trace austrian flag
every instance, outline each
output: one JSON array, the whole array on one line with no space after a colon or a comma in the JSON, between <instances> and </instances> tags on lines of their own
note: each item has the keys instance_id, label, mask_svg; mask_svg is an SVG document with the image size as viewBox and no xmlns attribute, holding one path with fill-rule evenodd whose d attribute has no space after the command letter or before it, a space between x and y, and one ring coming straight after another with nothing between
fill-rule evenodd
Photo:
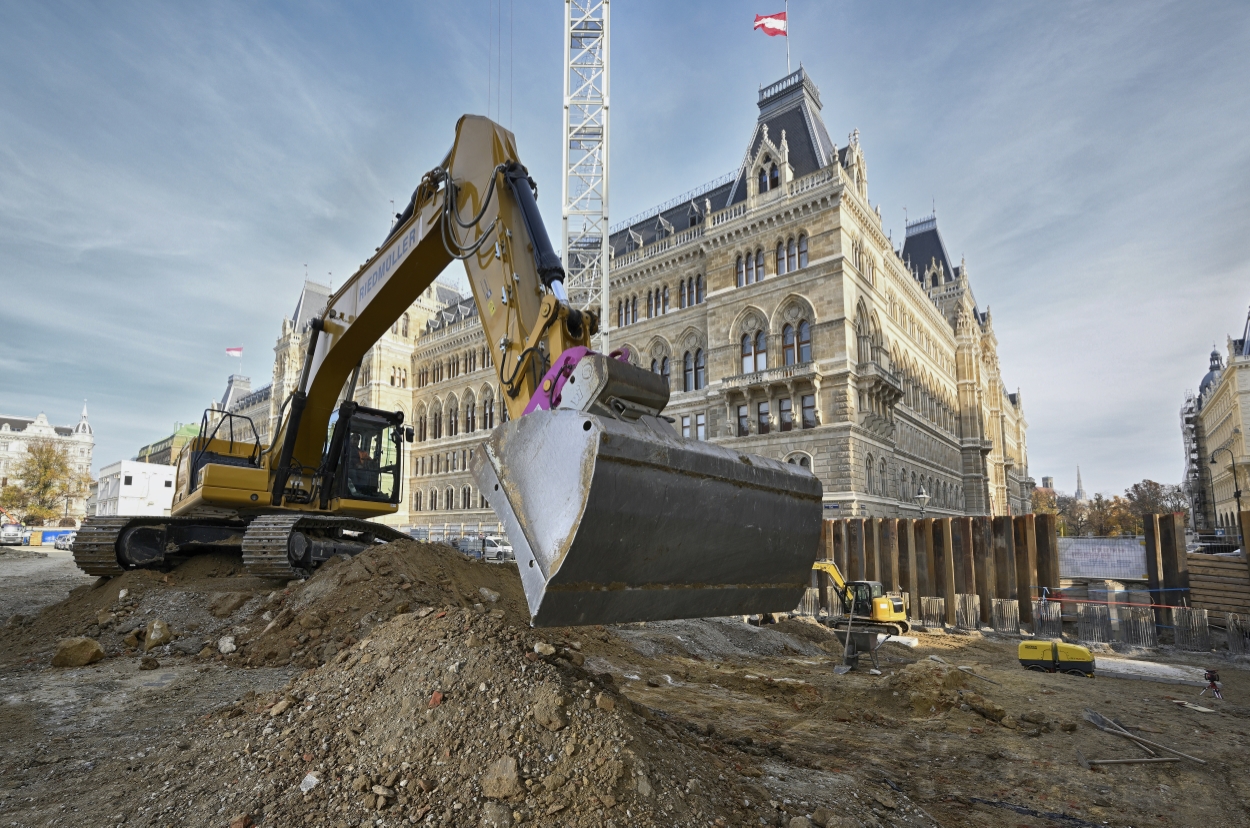
<instances>
[{"instance_id":1,"label":"austrian flag","mask_svg":"<svg viewBox=\"0 0 1250 828\"><path fill-rule=\"evenodd\" d=\"M787 36L787 12L783 12L769 15L756 15L754 25L754 29L761 30L770 36Z\"/></svg>"},{"instance_id":2,"label":"austrian flag","mask_svg":"<svg viewBox=\"0 0 1250 828\"><path fill-rule=\"evenodd\" d=\"M226 350L226 354L231 357L241 358L243 354L243 347L228 347Z\"/></svg>"}]
</instances>

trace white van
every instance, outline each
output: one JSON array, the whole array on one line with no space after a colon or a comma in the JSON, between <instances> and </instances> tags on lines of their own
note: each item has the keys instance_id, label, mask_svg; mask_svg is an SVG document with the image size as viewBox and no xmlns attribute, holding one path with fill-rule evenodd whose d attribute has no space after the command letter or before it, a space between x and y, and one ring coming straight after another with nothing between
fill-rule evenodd
<instances>
[{"instance_id":1,"label":"white van","mask_svg":"<svg viewBox=\"0 0 1250 828\"><path fill-rule=\"evenodd\" d=\"M513 549L509 543L505 539L498 536L487 536L484 541L484 560L507 561L514 559Z\"/></svg>"},{"instance_id":2,"label":"white van","mask_svg":"<svg viewBox=\"0 0 1250 828\"><path fill-rule=\"evenodd\" d=\"M21 545L23 542L23 527L16 523L6 522L0 528L0 545Z\"/></svg>"}]
</instances>

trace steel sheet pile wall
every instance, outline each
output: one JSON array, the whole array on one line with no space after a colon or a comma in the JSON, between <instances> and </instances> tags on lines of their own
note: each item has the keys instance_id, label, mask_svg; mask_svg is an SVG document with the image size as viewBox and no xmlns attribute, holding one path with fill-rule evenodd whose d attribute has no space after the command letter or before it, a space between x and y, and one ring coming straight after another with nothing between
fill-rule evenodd
<instances>
[{"instance_id":1,"label":"steel sheet pile wall","mask_svg":"<svg viewBox=\"0 0 1250 828\"><path fill-rule=\"evenodd\" d=\"M1181 649L1204 652L1210 650L1210 641L1207 610L1198 608L1176 607L1171 610L1176 646Z\"/></svg>"}]
</instances>

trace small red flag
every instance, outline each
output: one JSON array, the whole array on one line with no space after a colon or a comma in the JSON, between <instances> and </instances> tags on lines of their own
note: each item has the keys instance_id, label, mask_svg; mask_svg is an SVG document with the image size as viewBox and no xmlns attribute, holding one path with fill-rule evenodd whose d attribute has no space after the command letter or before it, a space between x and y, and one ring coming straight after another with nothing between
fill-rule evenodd
<instances>
[{"instance_id":1,"label":"small red flag","mask_svg":"<svg viewBox=\"0 0 1250 828\"><path fill-rule=\"evenodd\" d=\"M788 36L787 31L787 12L782 12L769 15L756 15L754 25L754 29L761 30L770 36Z\"/></svg>"}]
</instances>

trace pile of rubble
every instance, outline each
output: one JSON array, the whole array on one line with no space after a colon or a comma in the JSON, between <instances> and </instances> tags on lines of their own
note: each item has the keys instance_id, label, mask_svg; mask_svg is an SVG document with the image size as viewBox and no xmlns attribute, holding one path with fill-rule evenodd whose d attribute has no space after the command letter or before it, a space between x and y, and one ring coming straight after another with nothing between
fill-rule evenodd
<instances>
[{"instance_id":1,"label":"pile of rubble","mask_svg":"<svg viewBox=\"0 0 1250 828\"><path fill-rule=\"evenodd\" d=\"M607 639L603 629L529 630L519 581L507 568L474 562L445 548L398 542L324 569L306 583L269 596L258 606L269 619L255 635L239 634L232 660L261 663L328 659L325 664L302 674L278 694L249 695L225 707L189 735L188 784L159 816L202 825L230 816L236 825L342 825L384 824L629 826L738 824L768 799L768 792L735 768L746 758L709 731L632 704L619 692L612 675L587 672L581 650L590 637Z\"/></svg>"}]
</instances>

